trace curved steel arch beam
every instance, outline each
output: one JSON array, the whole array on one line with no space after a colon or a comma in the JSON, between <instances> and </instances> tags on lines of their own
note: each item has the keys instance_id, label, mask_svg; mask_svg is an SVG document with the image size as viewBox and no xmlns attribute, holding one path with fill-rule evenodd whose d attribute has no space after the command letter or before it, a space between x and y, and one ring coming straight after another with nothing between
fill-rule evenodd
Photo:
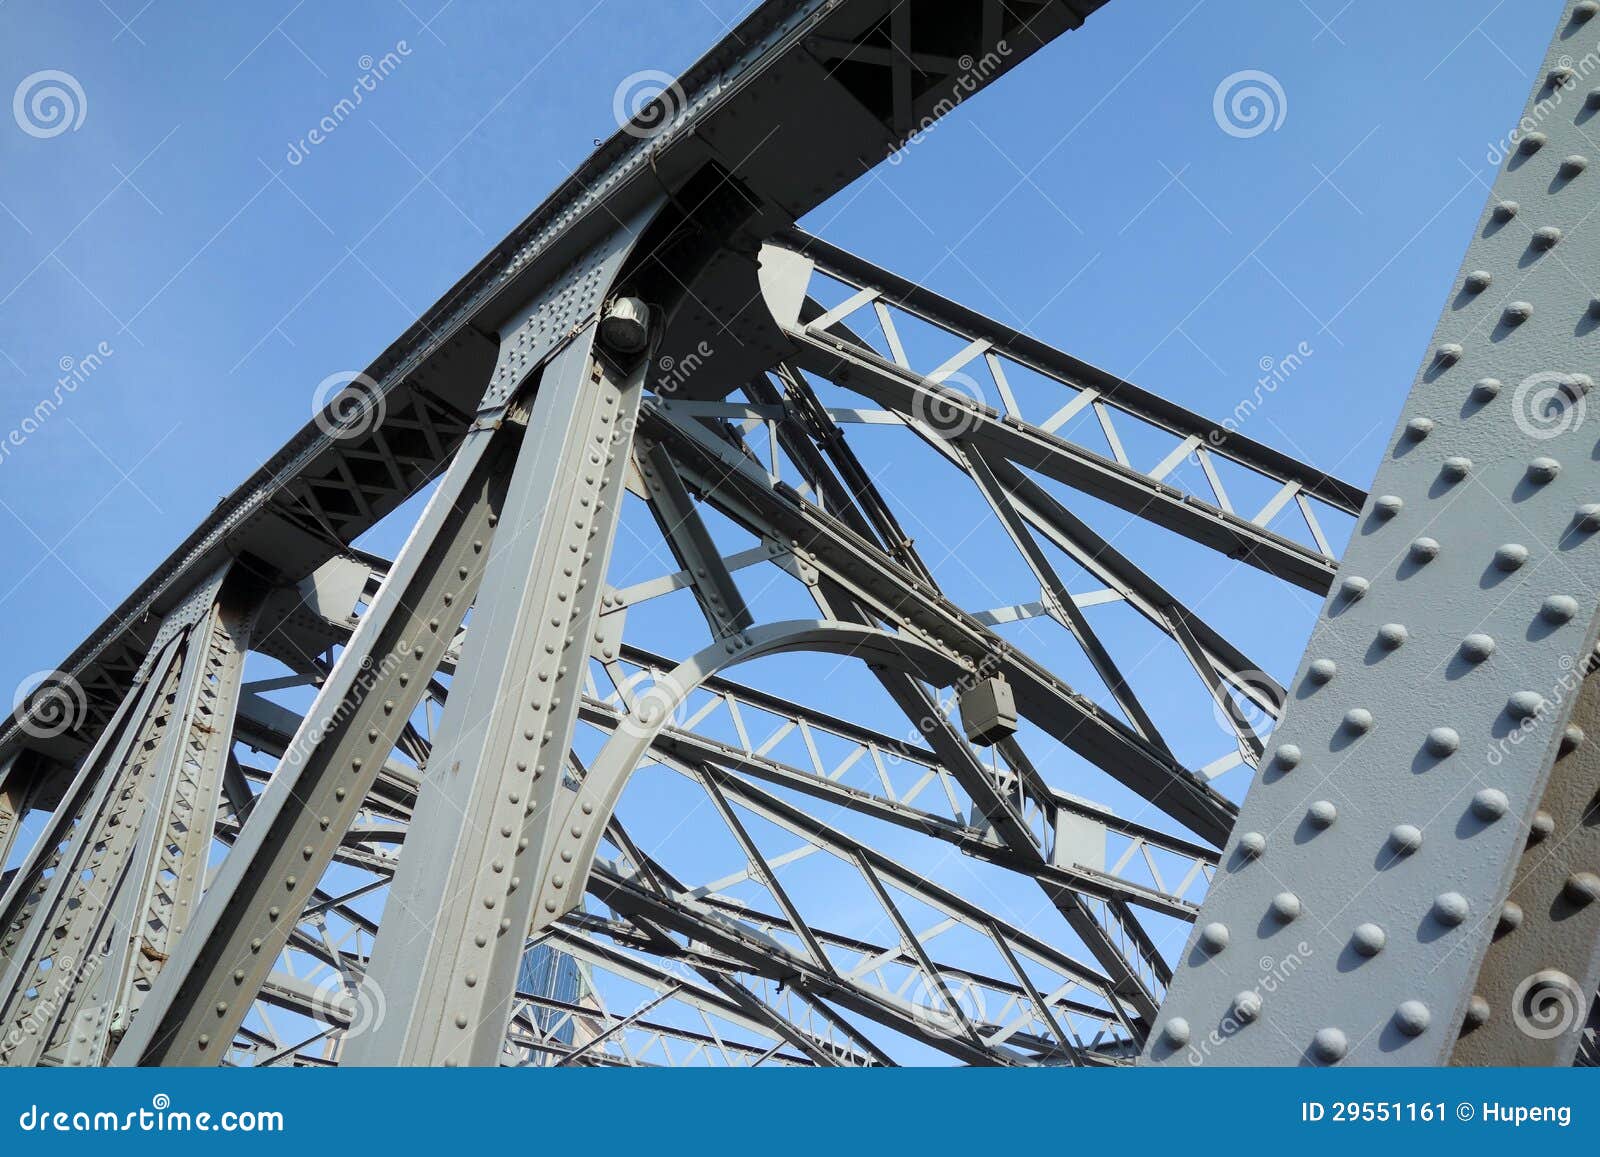
<instances>
[{"instance_id":1,"label":"curved steel arch beam","mask_svg":"<svg viewBox=\"0 0 1600 1157\"><path fill-rule=\"evenodd\" d=\"M971 672L944 652L908 636L833 620L789 620L757 627L707 647L680 663L642 697L635 722L624 721L607 741L576 791L564 794L562 807L552 807L540 856L533 932L538 932L579 904L603 833L629 778L664 726L695 689L730 668L757 658L791 652L821 652L862 658L948 687Z\"/></svg>"}]
</instances>

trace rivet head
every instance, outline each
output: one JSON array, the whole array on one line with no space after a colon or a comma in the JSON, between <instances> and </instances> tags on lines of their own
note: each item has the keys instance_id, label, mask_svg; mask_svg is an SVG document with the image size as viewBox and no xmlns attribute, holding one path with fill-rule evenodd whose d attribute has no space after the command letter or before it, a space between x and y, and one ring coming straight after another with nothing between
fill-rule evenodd
<instances>
[{"instance_id":1,"label":"rivet head","mask_svg":"<svg viewBox=\"0 0 1600 1157\"><path fill-rule=\"evenodd\" d=\"M1521 926L1525 918L1525 913L1521 905L1512 900L1508 900L1503 903L1498 917L1497 926L1498 930L1507 932L1512 931Z\"/></svg>"},{"instance_id":2,"label":"rivet head","mask_svg":"<svg viewBox=\"0 0 1600 1157\"><path fill-rule=\"evenodd\" d=\"M1389 837L1389 843L1395 852L1402 855L1409 855L1420 849L1423 841L1423 835L1420 829L1413 825L1402 823L1392 828Z\"/></svg>"},{"instance_id":3,"label":"rivet head","mask_svg":"<svg viewBox=\"0 0 1600 1157\"><path fill-rule=\"evenodd\" d=\"M1595 0L1583 0L1574 7L1572 18L1574 22L1585 22L1593 18L1600 9L1600 3Z\"/></svg>"},{"instance_id":4,"label":"rivet head","mask_svg":"<svg viewBox=\"0 0 1600 1157\"><path fill-rule=\"evenodd\" d=\"M1338 813L1336 806L1329 800L1320 800L1315 802L1308 808L1307 819L1313 826L1323 830L1329 827L1336 821Z\"/></svg>"},{"instance_id":5,"label":"rivet head","mask_svg":"<svg viewBox=\"0 0 1600 1157\"><path fill-rule=\"evenodd\" d=\"M1239 853L1247 859L1253 860L1262 857L1266 848L1266 838L1261 832L1251 831L1243 834L1240 838L1238 845Z\"/></svg>"},{"instance_id":6,"label":"rivet head","mask_svg":"<svg viewBox=\"0 0 1600 1157\"><path fill-rule=\"evenodd\" d=\"M1492 281L1492 274L1484 270L1474 270L1467 274L1464 281L1465 288L1473 293L1479 293L1488 288Z\"/></svg>"},{"instance_id":7,"label":"rivet head","mask_svg":"<svg viewBox=\"0 0 1600 1157\"><path fill-rule=\"evenodd\" d=\"M1435 428L1435 424L1432 420L1425 417L1416 417L1407 422L1405 429L1405 435L1410 441L1419 442L1425 439Z\"/></svg>"},{"instance_id":8,"label":"rivet head","mask_svg":"<svg viewBox=\"0 0 1600 1157\"><path fill-rule=\"evenodd\" d=\"M1497 548L1494 554L1494 563L1497 569L1508 572L1515 571L1525 564L1529 556L1528 547L1518 543L1507 543Z\"/></svg>"},{"instance_id":9,"label":"rivet head","mask_svg":"<svg viewBox=\"0 0 1600 1157\"><path fill-rule=\"evenodd\" d=\"M1456 926L1461 924L1470 913L1470 905L1466 898L1458 892L1446 892L1436 898L1433 905L1432 914L1439 923L1448 926Z\"/></svg>"},{"instance_id":10,"label":"rivet head","mask_svg":"<svg viewBox=\"0 0 1600 1157\"><path fill-rule=\"evenodd\" d=\"M1529 842L1539 842L1548 837L1553 833L1555 825L1554 817L1546 809L1537 809L1530 822Z\"/></svg>"},{"instance_id":11,"label":"rivet head","mask_svg":"<svg viewBox=\"0 0 1600 1157\"><path fill-rule=\"evenodd\" d=\"M1350 601L1358 600L1365 595L1370 586L1369 580L1359 576L1352 576L1343 580L1341 584L1341 592L1346 599Z\"/></svg>"},{"instance_id":12,"label":"rivet head","mask_svg":"<svg viewBox=\"0 0 1600 1157\"><path fill-rule=\"evenodd\" d=\"M1544 620L1554 623L1563 623L1569 621L1577 614L1579 607L1576 599L1566 595L1553 595L1546 598L1541 605L1540 614Z\"/></svg>"},{"instance_id":13,"label":"rivet head","mask_svg":"<svg viewBox=\"0 0 1600 1157\"><path fill-rule=\"evenodd\" d=\"M1331 681L1337 673L1337 666L1334 660L1323 658L1312 661L1308 669L1308 676L1314 684L1324 685Z\"/></svg>"},{"instance_id":14,"label":"rivet head","mask_svg":"<svg viewBox=\"0 0 1600 1157\"><path fill-rule=\"evenodd\" d=\"M1580 154L1572 154L1562 159L1559 171L1562 176L1570 179L1584 172L1588 165L1587 158Z\"/></svg>"},{"instance_id":15,"label":"rivet head","mask_svg":"<svg viewBox=\"0 0 1600 1157\"><path fill-rule=\"evenodd\" d=\"M1573 905L1586 906L1600 898L1600 876L1593 872L1581 871L1569 875L1563 885L1563 894Z\"/></svg>"},{"instance_id":16,"label":"rivet head","mask_svg":"<svg viewBox=\"0 0 1600 1157\"><path fill-rule=\"evenodd\" d=\"M1251 1023L1259 1016L1262 1006L1262 1000L1258 993L1251 990L1245 990L1235 996L1232 1003L1232 1012L1235 1019L1245 1024Z\"/></svg>"},{"instance_id":17,"label":"rivet head","mask_svg":"<svg viewBox=\"0 0 1600 1157\"><path fill-rule=\"evenodd\" d=\"M1407 640L1409 636L1408 630L1403 624L1395 623L1390 623L1382 626L1378 632L1378 640L1385 649L1394 650L1402 646Z\"/></svg>"},{"instance_id":18,"label":"rivet head","mask_svg":"<svg viewBox=\"0 0 1600 1157\"><path fill-rule=\"evenodd\" d=\"M1374 501L1374 509L1377 516L1385 520L1390 519L1400 513L1404 506L1403 499L1395 495L1381 495Z\"/></svg>"},{"instance_id":19,"label":"rivet head","mask_svg":"<svg viewBox=\"0 0 1600 1157\"><path fill-rule=\"evenodd\" d=\"M1496 788L1484 788L1475 793L1471 806L1474 815L1483 820L1492 822L1504 816L1509 807L1509 801L1504 792Z\"/></svg>"},{"instance_id":20,"label":"rivet head","mask_svg":"<svg viewBox=\"0 0 1600 1157\"><path fill-rule=\"evenodd\" d=\"M1541 457L1531 460L1526 471L1530 480L1538 484L1546 484L1554 480L1560 473L1561 465L1558 460L1548 457Z\"/></svg>"},{"instance_id":21,"label":"rivet head","mask_svg":"<svg viewBox=\"0 0 1600 1157\"><path fill-rule=\"evenodd\" d=\"M1532 317L1533 307L1531 303L1524 301L1513 301L1506 306L1502 316L1505 324L1515 326L1522 324Z\"/></svg>"},{"instance_id":22,"label":"rivet head","mask_svg":"<svg viewBox=\"0 0 1600 1157\"><path fill-rule=\"evenodd\" d=\"M1447 367L1456 364L1460 359L1464 351L1462 346L1457 343L1445 343L1438 347L1436 354L1437 361Z\"/></svg>"},{"instance_id":23,"label":"rivet head","mask_svg":"<svg viewBox=\"0 0 1600 1157\"><path fill-rule=\"evenodd\" d=\"M1537 249L1547 251L1554 248L1563 238L1563 232L1559 227L1551 226L1543 226L1534 231L1532 241L1533 246Z\"/></svg>"},{"instance_id":24,"label":"rivet head","mask_svg":"<svg viewBox=\"0 0 1600 1157\"><path fill-rule=\"evenodd\" d=\"M1515 217L1520 210L1520 204L1513 200L1502 200L1495 205L1493 215L1496 220L1502 222L1508 221Z\"/></svg>"},{"instance_id":25,"label":"rivet head","mask_svg":"<svg viewBox=\"0 0 1600 1157\"><path fill-rule=\"evenodd\" d=\"M1459 649L1461 655L1470 662L1482 662L1491 656L1497 644L1489 635L1481 633L1473 633L1464 638Z\"/></svg>"},{"instance_id":26,"label":"rivet head","mask_svg":"<svg viewBox=\"0 0 1600 1157\"><path fill-rule=\"evenodd\" d=\"M1560 746L1560 753L1564 755L1574 750L1583 743L1586 737L1584 730L1575 724L1568 724L1563 730L1562 740Z\"/></svg>"},{"instance_id":27,"label":"rivet head","mask_svg":"<svg viewBox=\"0 0 1600 1157\"><path fill-rule=\"evenodd\" d=\"M1410 544L1409 551L1411 558L1420 563L1425 563L1437 557L1441 548L1439 542L1431 537L1424 536L1416 539Z\"/></svg>"},{"instance_id":28,"label":"rivet head","mask_svg":"<svg viewBox=\"0 0 1600 1157\"><path fill-rule=\"evenodd\" d=\"M1459 734L1452 728L1445 726L1440 726L1430 730L1427 737L1426 746L1429 753L1437 757L1449 756L1459 749L1460 741Z\"/></svg>"},{"instance_id":29,"label":"rivet head","mask_svg":"<svg viewBox=\"0 0 1600 1157\"><path fill-rule=\"evenodd\" d=\"M1464 1028L1476 1028L1487 1022L1491 1015L1491 1009L1487 1000L1480 995L1476 994L1469 998L1464 1018Z\"/></svg>"},{"instance_id":30,"label":"rivet head","mask_svg":"<svg viewBox=\"0 0 1600 1157\"><path fill-rule=\"evenodd\" d=\"M1191 1030L1187 1021L1179 1016L1168 1019L1163 1029L1163 1035L1168 1044L1176 1048L1180 1048L1187 1044L1190 1039Z\"/></svg>"},{"instance_id":31,"label":"rivet head","mask_svg":"<svg viewBox=\"0 0 1600 1157\"><path fill-rule=\"evenodd\" d=\"M1405 1035L1414 1037L1422 1034L1428 1028L1431 1018L1428 1008L1421 1002L1416 1000L1408 1000L1399 1005L1394 1015L1395 1024Z\"/></svg>"},{"instance_id":32,"label":"rivet head","mask_svg":"<svg viewBox=\"0 0 1600 1157\"><path fill-rule=\"evenodd\" d=\"M1524 135L1519 143L1519 151L1526 155L1534 154L1542 148L1549 140L1545 133L1534 131Z\"/></svg>"},{"instance_id":33,"label":"rivet head","mask_svg":"<svg viewBox=\"0 0 1600 1157\"><path fill-rule=\"evenodd\" d=\"M1508 699L1506 711L1518 720L1533 718L1543 710L1546 701L1536 692L1524 690L1515 693Z\"/></svg>"},{"instance_id":34,"label":"rivet head","mask_svg":"<svg viewBox=\"0 0 1600 1157\"><path fill-rule=\"evenodd\" d=\"M1600 529L1600 504L1585 504L1578 507L1575 513L1575 522L1582 530L1591 532Z\"/></svg>"},{"instance_id":35,"label":"rivet head","mask_svg":"<svg viewBox=\"0 0 1600 1157\"><path fill-rule=\"evenodd\" d=\"M1216 954L1226 948L1229 942L1229 931L1223 923L1213 922L1204 926L1201 930L1199 940L1202 947L1209 953Z\"/></svg>"},{"instance_id":36,"label":"rivet head","mask_svg":"<svg viewBox=\"0 0 1600 1157\"><path fill-rule=\"evenodd\" d=\"M1371 713L1368 709L1358 707L1348 710L1343 718L1344 729L1353 734L1364 734L1371 730L1374 721Z\"/></svg>"},{"instance_id":37,"label":"rivet head","mask_svg":"<svg viewBox=\"0 0 1600 1157\"><path fill-rule=\"evenodd\" d=\"M1276 919L1283 923L1291 922L1300 916L1302 911L1302 903L1296 895L1287 891L1276 894L1271 902L1272 913Z\"/></svg>"},{"instance_id":38,"label":"rivet head","mask_svg":"<svg viewBox=\"0 0 1600 1157\"><path fill-rule=\"evenodd\" d=\"M1471 458L1464 456L1452 456L1445 459L1441 466L1441 473L1447 480L1458 481L1464 479L1470 472L1472 465Z\"/></svg>"},{"instance_id":39,"label":"rivet head","mask_svg":"<svg viewBox=\"0 0 1600 1157\"><path fill-rule=\"evenodd\" d=\"M1484 377L1475 383L1472 390L1472 396L1476 401L1487 402L1496 397L1502 388L1502 382L1498 379L1491 377Z\"/></svg>"},{"instance_id":40,"label":"rivet head","mask_svg":"<svg viewBox=\"0 0 1600 1157\"><path fill-rule=\"evenodd\" d=\"M1386 944L1386 933L1378 924L1368 922L1357 926L1352 935L1352 946L1361 956L1372 957L1382 951Z\"/></svg>"},{"instance_id":41,"label":"rivet head","mask_svg":"<svg viewBox=\"0 0 1600 1157\"><path fill-rule=\"evenodd\" d=\"M1313 1038L1312 1045L1313 1055L1323 1063L1335 1063L1343 1058L1348 1050L1348 1041L1344 1032L1335 1027L1326 1027L1317 1031Z\"/></svg>"},{"instance_id":42,"label":"rivet head","mask_svg":"<svg viewBox=\"0 0 1600 1157\"><path fill-rule=\"evenodd\" d=\"M1298 766L1302 758L1302 750L1295 744L1282 744L1276 749L1275 758L1277 765L1287 770Z\"/></svg>"}]
</instances>

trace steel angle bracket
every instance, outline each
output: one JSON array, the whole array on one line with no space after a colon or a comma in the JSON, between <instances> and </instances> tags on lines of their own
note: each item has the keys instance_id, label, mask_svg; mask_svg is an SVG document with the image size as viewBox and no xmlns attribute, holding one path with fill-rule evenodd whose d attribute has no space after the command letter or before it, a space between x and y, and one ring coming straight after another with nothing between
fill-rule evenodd
<instances>
[{"instance_id":1,"label":"steel angle bracket","mask_svg":"<svg viewBox=\"0 0 1600 1157\"><path fill-rule=\"evenodd\" d=\"M1600 33L1592 4L1569 3L1480 221L1328 599L1289 691L1287 709L1249 793L1144 1055L1146 1064L1442 1064L1449 1059L1575 698L1582 664L1594 645L1600 582L1600 466L1584 411L1600 341L1600 317L1578 271L1600 269L1600 238L1588 106L1567 59Z\"/></svg>"}]
</instances>

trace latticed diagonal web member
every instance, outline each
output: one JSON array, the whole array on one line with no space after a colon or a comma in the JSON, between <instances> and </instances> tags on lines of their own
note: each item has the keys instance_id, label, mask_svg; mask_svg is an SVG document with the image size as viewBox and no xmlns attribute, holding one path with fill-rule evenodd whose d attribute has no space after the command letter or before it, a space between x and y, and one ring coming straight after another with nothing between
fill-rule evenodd
<instances>
[{"instance_id":1,"label":"latticed diagonal web member","mask_svg":"<svg viewBox=\"0 0 1600 1157\"><path fill-rule=\"evenodd\" d=\"M940 1021L904 1007L905 978L896 986L876 974L909 956L904 944L892 948L816 929L816 941L867 965L855 967L856 976L832 970L805 976L775 957L770 932L789 926L784 915L766 915L708 894L687 902L701 890L687 889L632 845L620 828L614 828L617 844L634 869L628 877L604 868L595 891L625 915L624 924L578 915L569 924L612 938L632 950L675 956L701 969L706 979L725 991L730 971L752 971L788 987L831 1020L838 1017L816 1002L817 996L862 1009L886 1027L906 1031L963 1059L988 1063L1019 1058L1005 1051L977 1053L958 1039L936 1031ZM1051 967L1060 970L1064 961L1037 942L971 911L968 920L991 935L1017 975L1015 980L982 976L946 962L933 963L934 973L955 983L982 987L1004 1008L990 1007L1000 1022L983 1026L992 1037L1000 1035L1027 1051L1052 1055L1062 1047L1024 1031L1031 1018L1013 1010L1013 1006L1041 1008L1045 1022L1095 1025L1088 1044L1101 1046L1115 1039L1106 1033L1115 1021L1102 1009L1071 999L1076 983L1068 979L1045 997L1016 962L1019 952L1036 961L1045 952ZM308 919L290 940L290 948L334 969L359 969L365 961L358 945L353 953L331 946L316 916L335 911L355 929L370 934L377 925L347 907L350 897L319 896ZM275 971L257 1001L335 1018L340 1006L325 987L315 993L309 983ZM392 858L371 855L357 836L345 842L336 859L384 877L392 870ZM856 852L869 858L874 871L891 870L897 889L914 883L913 877L872 853ZM808 1049L816 1063L840 1063L845 1058L813 1042ZM750 803L749 789L730 778L725 789L744 806ZM683 930L689 941L679 944L662 931L658 920ZM643 908L636 891L643 879L653 894ZM225 820L219 835L231 841L234 826ZM848 855L856 846L844 841L836 846ZM754 1008L746 994L739 1005L747 1011ZM858 1048L868 1044L850 1029ZM763 1023L772 1023L770 1012L760 1014ZM632 905L622 893L635 892Z\"/></svg>"}]
</instances>

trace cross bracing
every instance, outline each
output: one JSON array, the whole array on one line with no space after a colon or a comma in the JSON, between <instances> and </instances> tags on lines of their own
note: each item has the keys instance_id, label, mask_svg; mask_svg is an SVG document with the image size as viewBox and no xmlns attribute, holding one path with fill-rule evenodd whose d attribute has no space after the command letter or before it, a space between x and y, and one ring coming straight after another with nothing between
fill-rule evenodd
<instances>
[{"instance_id":1,"label":"cross bracing","mask_svg":"<svg viewBox=\"0 0 1600 1157\"><path fill-rule=\"evenodd\" d=\"M1228 942L1207 915L1240 862L1238 818L1286 756L1273 731L1312 711L1251 659L1207 587L1240 583L1302 634L1329 597L1357 600L1345 547L1374 510L1361 489L1205 416L797 229L794 221L894 147L1101 5L987 0L958 21L933 3L773 1L689 72L660 132L622 131L370 368L368 408L346 422L314 422L236 492L61 667L84 701L69 730L36 727L51 687L21 706L0 743L0 850L30 817L39 834L0 896L0 1014L8 1062L35 1064L886 1065L940 1059L979 1065L1117 1065L1170 1058L1191 1039L1175 1002L1211 998L1202 958ZM1524 793L1571 810L1588 763L1528 766ZM530 949L575 961L576 993L527 992L517 976ZM976 513L970 549L919 546L919 533L958 509ZM1449 1033L1472 1025L1467 990L1430 999ZM1595 985L1591 943L1566 946L1585 1004ZM393 560L367 549L373 530L410 525ZM1308 1048L1322 1062L1344 1057L1325 1029ZM1501 904L1511 869L1472 901ZM750 150L755 123L786 148ZM802 104L819 114L800 122L772 110ZM1556 611L1588 624L1595 607Z\"/></svg>"}]
</instances>

